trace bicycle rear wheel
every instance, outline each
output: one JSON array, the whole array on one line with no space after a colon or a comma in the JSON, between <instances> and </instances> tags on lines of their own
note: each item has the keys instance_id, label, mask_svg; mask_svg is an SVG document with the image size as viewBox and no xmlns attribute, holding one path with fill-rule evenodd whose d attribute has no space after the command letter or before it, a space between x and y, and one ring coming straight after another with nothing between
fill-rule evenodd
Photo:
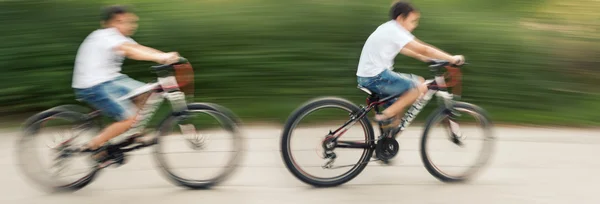
<instances>
[{"instance_id":1,"label":"bicycle rear wheel","mask_svg":"<svg viewBox=\"0 0 600 204\"><path fill-rule=\"evenodd\" d=\"M369 147L374 146L374 133L371 125L366 117L353 120L354 124L348 131L340 130L342 135L337 141L337 145L356 146L352 149L346 149L339 146L331 150L335 155L335 162L331 168L325 168L328 160L324 148L332 138L331 133L342 126L346 122L350 120L350 115L359 111L359 107L346 100L337 98L320 98L309 102L296 110L287 121L281 138L281 154L287 169L297 178L303 182L316 187L330 187L343 184L355 178L367 165L374 151ZM291 144L299 144L307 147L295 148ZM321 172L325 175L315 175Z\"/></svg>"},{"instance_id":2,"label":"bicycle rear wheel","mask_svg":"<svg viewBox=\"0 0 600 204\"><path fill-rule=\"evenodd\" d=\"M154 155L163 173L175 184L194 189L211 187L225 180L236 168L242 156L243 138L240 131L241 123L239 119L228 110L223 107L214 104L200 103L188 104L188 111L179 116L169 116L160 124L158 142L154 150ZM190 148L197 151L189 152L183 151Z\"/></svg>"},{"instance_id":3,"label":"bicycle rear wheel","mask_svg":"<svg viewBox=\"0 0 600 204\"><path fill-rule=\"evenodd\" d=\"M492 123L485 111L479 107L472 104L461 102L455 102L453 109L459 116L451 120L461 125L454 126L454 133L449 120L451 116L450 110L444 108L440 108L430 116L426 123L421 142L421 158L424 165L428 172L440 181L447 182L461 182L468 181L481 172L488 162L494 148L495 139L492 131L493 127ZM469 154L475 155L469 158ZM480 149L475 147L480 145ZM474 116L470 119L468 116Z\"/></svg>"},{"instance_id":4,"label":"bicycle rear wheel","mask_svg":"<svg viewBox=\"0 0 600 204\"><path fill-rule=\"evenodd\" d=\"M96 163L90 158L88 154L75 155L64 151L65 148L76 143L83 144L99 132L100 127L96 121L89 120L86 114L70 111L56 110L41 113L30 118L23 128L23 134L17 144L17 159L22 173L31 181L35 182L42 190L51 191L75 191L89 185L97 174ZM76 168L70 168L74 162L83 163ZM49 159L49 161L44 161L44 158Z\"/></svg>"}]
</instances>

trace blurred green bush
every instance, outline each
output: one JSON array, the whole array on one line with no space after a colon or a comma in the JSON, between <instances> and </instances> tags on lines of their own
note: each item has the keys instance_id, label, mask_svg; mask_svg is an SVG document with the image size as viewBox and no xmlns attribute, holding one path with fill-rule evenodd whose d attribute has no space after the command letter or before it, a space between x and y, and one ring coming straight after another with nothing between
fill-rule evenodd
<instances>
[{"instance_id":1,"label":"blurred green bush","mask_svg":"<svg viewBox=\"0 0 600 204\"><path fill-rule=\"evenodd\" d=\"M297 1L263 0L160 1L156 0L128 0L141 19L139 31L134 37L138 42L165 51L177 51L191 60L196 72L196 100L219 103L230 108L247 121L283 121L299 105L311 98L326 95L344 97L363 104L365 95L356 88L355 72L362 46L369 34L380 24L387 20L387 12L392 0L301 0ZM600 8L598 1L586 0L563 2L552 0L519 1L475 0L413 0L422 13L421 23L414 34L422 40L453 54L463 54L471 64L464 72L463 100L477 104L487 109L497 122L542 124L598 125L600 108L598 58L600 51L598 32L600 16L596 11ZM100 26L98 18L101 6L123 1L107 1L30 0L0 2L0 18L3 22L0 34L0 61L2 65L0 79L0 111L6 116L13 114L27 114L65 103L76 103L70 87L73 63L78 46L89 33ZM141 81L155 80L147 68L153 63L127 60L123 72ZM425 65L415 60L399 55L396 64L396 71L415 73L425 77L430 77ZM430 105L417 119L422 119L434 106Z\"/></svg>"}]
</instances>

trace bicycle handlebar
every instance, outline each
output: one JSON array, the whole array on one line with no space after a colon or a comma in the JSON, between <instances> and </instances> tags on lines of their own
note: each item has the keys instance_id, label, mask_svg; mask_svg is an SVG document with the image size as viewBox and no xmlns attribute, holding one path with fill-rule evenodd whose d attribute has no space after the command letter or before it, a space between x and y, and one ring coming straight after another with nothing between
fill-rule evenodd
<instances>
[{"instance_id":1,"label":"bicycle handlebar","mask_svg":"<svg viewBox=\"0 0 600 204\"><path fill-rule=\"evenodd\" d=\"M184 64L188 62L188 60L186 58L180 57L178 62L170 64L159 65L153 66L150 67L150 71L155 73L156 72L167 70L168 70L172 69L174 65Z\"/></svg>"},{"instance_id":2,"label":"bicycle handlebar","mask_svg":"<svg viewBox=\"0 0 600 204\"><path fill-rule=\"evenodd\" d=\"M469 65L466 62L461 65L457 65L453 64L446 60L432 59L428 62L431 71L433 72L437 72L438 71L443 67L449 66L457 68L462 66L465 65Z\"/></svg>"},{"instance_id":3,"label":"bicycle handlebar","mask_svg":"<svg viewBox=\"0 0 600 204\"><path fill-rule=\"evenodd\" d=\"M434 59L432 59L427 63L431 65L428 67L442 67L446 66L459 67L463 65L467 65L469 63L464 63L461 65L457 65L453 64L446 60Z\"/></svg>"}]
</instances>

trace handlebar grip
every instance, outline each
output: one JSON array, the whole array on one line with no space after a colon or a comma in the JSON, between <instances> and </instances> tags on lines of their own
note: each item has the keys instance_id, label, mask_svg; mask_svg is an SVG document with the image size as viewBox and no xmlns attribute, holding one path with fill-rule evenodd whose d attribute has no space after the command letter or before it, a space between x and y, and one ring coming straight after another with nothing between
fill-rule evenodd
<instances>
[{"instance_id":1,"label":"handlebar grip","mask_svg":"<svg viewBox=\"0 0 600 204\"><path fill-rule=\"evenodd\" d=\"M149 67L151 72L156 72L164 70L168 70L173 68L173 64L174 65L184 64L190 62L185 58L180 56L178 62L170 64L158 65Z\"/></svg>"},{"instance_id":2,"label":"handlebar grip","mask_svg":"<svg viewBox=\"0 0 600 204\"><path fill-rule=\"evenodd\" d=\"M468 65L469 63L464 62L464 63L460 65L456 65L449 62L450 61L443 60L433 59L427 62L427 64L429 64L431 68L438 67L450 66L455 67L459 67L464 65Z\"/></svg>"},{"instance_id":3,"label":"handlebar grip","mask_svg":"<svg viewBox=\"0 0 600 204\"><path fill-rule=\"evenodd\" d=\"M445 67L450 66L450 67L459 68L464 65L465 65L469 64L467 63L466 62L461 65L456 65L449 62L445 60L433 59L429 61L428 62L430 71L436 74L439 74L440 70Z\"/></svg>"},{"instance_id":4,"label":"handlebar grip","mask_svg":"<svg viewBox=\"0 0 600 204\"><path fill-rule=\"evenodd\" d=\"M187 58L182 57L179 57L179 61L176 63L174 64L182 64L190 62L186 59Z\"/></svg>"}]
</instances>

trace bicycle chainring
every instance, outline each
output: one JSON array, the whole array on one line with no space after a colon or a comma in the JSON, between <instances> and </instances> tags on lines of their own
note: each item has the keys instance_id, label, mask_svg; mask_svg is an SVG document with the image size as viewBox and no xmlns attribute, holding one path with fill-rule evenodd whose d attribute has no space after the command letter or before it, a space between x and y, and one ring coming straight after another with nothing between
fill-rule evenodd
<instances>
[{"instance_id":1,"label":"bicycle chainring","mask_svg":"<svg viewBox=\"0 0 600 204\"><path fill-rule=\"evenodd\" d=\"M378 141L375 152L376 152L376 157L381 160L386 161L395 157L399 150L399 144L395 138L390 138L386 137Z\"/></svg>"}]
</instances>

